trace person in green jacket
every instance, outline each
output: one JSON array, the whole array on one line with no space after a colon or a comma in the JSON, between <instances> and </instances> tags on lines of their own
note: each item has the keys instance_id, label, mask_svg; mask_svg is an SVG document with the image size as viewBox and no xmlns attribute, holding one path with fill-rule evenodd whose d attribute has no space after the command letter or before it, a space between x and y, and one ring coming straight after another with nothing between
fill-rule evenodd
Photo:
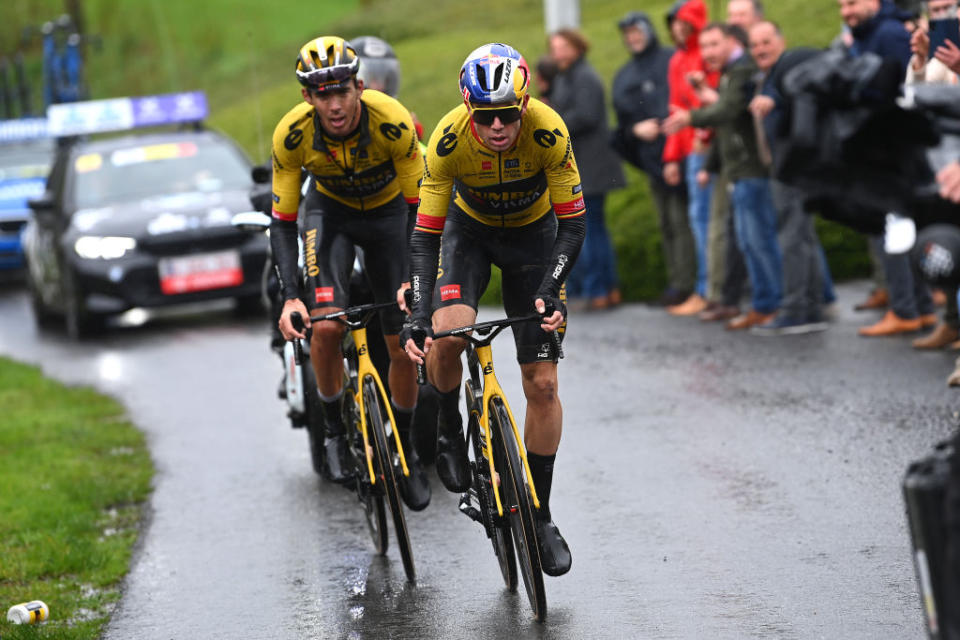
<instances>
[{"instance_id":1,"label":"person in green jacket","mask_svg":"<svg viewBox=\"0 0 960 640\"><path fill-rule=\"evenodd\" d=\"M722 70L717 100L711 105L691 111L676 110L664 123L666 133L688 126L713 128L716 132L714 144L723 175L733 184L734 221L738 245L743 253L752 286L752 310L728 324L728 329L745 329L770 321L780 306L782 291L781 256L777 240L777 217L773 203L767 168L761 157L757 137L758 128L748 106L756 91L754 79L758 68L737 38L733 27L722 23L711 23L700 34L700 48L707 68Z\"/></svg>"}]
</instances>

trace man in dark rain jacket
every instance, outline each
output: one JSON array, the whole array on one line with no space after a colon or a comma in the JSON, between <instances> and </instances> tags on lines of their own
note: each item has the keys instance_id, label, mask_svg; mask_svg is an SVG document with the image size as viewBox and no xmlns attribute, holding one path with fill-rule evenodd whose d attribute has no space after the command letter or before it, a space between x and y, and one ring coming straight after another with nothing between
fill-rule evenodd
<instances>
[{"instance_id":1,"label":"man in dark rain jacket","mask_svg":"<svg viewBox=\"0 0 960 640\"><path fill-rule=\"evenodd\" d=\"M667 77L669 62L674 51L672 47L661 46L649 17L641 11L631 11L617 23L631 57L618 71L613 82L613 102L617 119L617 127L613 133L612 147L626 160L646 173L651 193L659 215L663 249L669 284L660 301L664 305L675 305L685 300L694 290L697 266L693 236L689 223L686 185L670 186L663 181L663 151L665 138L660 129L660 121L669 115L669 88Z\"/></svg>"}]
</instances>

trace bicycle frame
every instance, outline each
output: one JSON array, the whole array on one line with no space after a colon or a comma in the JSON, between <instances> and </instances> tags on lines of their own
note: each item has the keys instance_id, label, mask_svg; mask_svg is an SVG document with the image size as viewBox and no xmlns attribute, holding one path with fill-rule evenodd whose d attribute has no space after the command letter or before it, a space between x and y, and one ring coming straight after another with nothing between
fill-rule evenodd
<instances>
[{"instance_id":1,"label":"bicycle frame","mask_svg":"<svg viewBox=\"0 0 960 640\"><path fill-rule=\"evenodd\" d=\"M503 403L509 416L533 502L534 507L540 509L540 504L530 468L523 439L507 399L496 377L493 363L491 343L496 336L508 326L522 322L539 321L543 318L538 314L532 314L527 316L480 323L443 332L437 334L434 339L453 336L462 338L468 342L468 363L470 367L470 373L475 385L482 384L483 391L477 417L483 436L483 450L493 477L498 478L490 446L491 438L488 409L491 398L499 398ZM504 513L499 484L494 482L494 494L499 516L503 517ZM564 357L558 336L554 331L553 340L559 358ZM485 338L477 338L472 335L474 331ZM483 377L482 383L479 378L481 370Z\"/></svg>"},{"instance_id":2,"label":"bicycle frame","mask_svg":"<svg viewBox=\"0 0 960 640\"><path fill-rule=\"evenodd\" d=\"M311 322L337 320L349 328L357 354L356 371L358 383L354 398L360 414L361 429L366 455L366 464L371 484L376 486L377 480L373 467L372 450L368 428L365 403L363 396L363 383L368 377L372 378L382 399L392 429L396 431L396 421L383 384L369 354L366 325L373 313L377 310L391 306L396 303L373 303L319 316L311 316ZM394 439L404 476L409 477L409 471L399 434Z\"/></svg>"},{"instance_id":3,"label":"bicycle frame","mask_svg":"<svg viewBox=\"0 0 960 640\"><path fill-rule=\"evenodd\" d=\"M525 446L510 405L496 377L493 364L491 340L500 331L496 331L487 339L478 344L474 344L468 356L468 360L475 356L477 368L482 372L482 401L479 408L478 422L482 430L483 440L482 448L491 470L491 475L495 478L500 477L495 467L492 450L488 408L492 399L496 397L502 401L508 413L519 451L535 508L539 509L540 505L527 458ZM504 517L503 503L500 494L500 482L494 482L494 495L499 517ZM476 375L476 371L471 371L472 376Z\"/></svg>"}]
</instances>

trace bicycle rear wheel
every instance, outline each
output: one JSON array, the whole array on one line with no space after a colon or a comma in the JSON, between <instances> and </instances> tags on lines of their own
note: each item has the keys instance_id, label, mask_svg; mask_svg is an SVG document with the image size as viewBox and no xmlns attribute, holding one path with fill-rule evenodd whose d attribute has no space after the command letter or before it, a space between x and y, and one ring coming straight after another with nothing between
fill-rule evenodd
<instances>
[{"instance_id":1,"label":"bicycle rear wheel","mask_svg":"<svg viewBox=\"0 0 960 640\"><path fill-rule=\"evenodd\" d=\"M474 455L473 472L473 484L482 513L483 523L489 535L501 572L506 588L515 593L518 583L518 577L514 547L508 518L499 516L496 510L495 499L493 495L493 481L488 462L483 453L480 435L480 428L477 417L473 414L473 386L469 380L465 384L468 416L468 436L472 446ZM495 457L501 451L497 448L494 452L495 458L495 466L499 469L507 468L503 456Z\"/></svg>"},{"instance_id":2,"label":"bicycle rear wheel","mask_svg":"<svg viewBox=\"0 0 960 640\"><path fill-rule=\"evenodd\" d=\"M345 385L343 412L345 424L350 435L349 441L356 471L356 491L365 516L369 533L377 555L384 555L388 547L388 535L385 504L382 490L370 483L366 463L366 450L359 426L360 416L355 401L354 389Z\"/></svg>"},{"instance_id":3,"label":"bicycle rear wheel","mask_svg":"<svg viewBox=\"0 0 960 640\"><path fill-rule=\"evenodd\" d=\"M319 475L323 474L325 463L325 450L324 446L325 426L320 404L315 376L311 363L305 353L301 367L302 376L302 387L304 399L304 407L306 415L306 427L312 466L315 472Z\"/></svg>"},{"instance_id":4,"label":"bicycle rear wheel","mask_svg":"<svg viewBox=\"0 0 960 640\"><path fill-rule=\"evenodd\" d=\"M503 457L505 465L499 469L501 494L504 509L509 520L521 573L531 607L536 621L543 622L546 618L547 608L539 548L534 523L532 501L528 492L524 470L509 414L501 399L495 397L490 400L489 415L496 463Z\"/></svg>"},{"instance_id":5,"label":"bicycle rear wheel","mask_svg":"<svg viewBox=\"0 0 960 640\"><path fill-rule=\"evenodd\" d=\"M368 428L373 437L375 456L375 469L382 484L393 518L394 528L401 557L407 579L411 582L415 582L415 566L403 509L395 475L392 455L387 443L387 437L384 426L383 413L379 393L372 378L368 377L363 381L364 404L367 414Z\"/></svg>"}]
</instances>

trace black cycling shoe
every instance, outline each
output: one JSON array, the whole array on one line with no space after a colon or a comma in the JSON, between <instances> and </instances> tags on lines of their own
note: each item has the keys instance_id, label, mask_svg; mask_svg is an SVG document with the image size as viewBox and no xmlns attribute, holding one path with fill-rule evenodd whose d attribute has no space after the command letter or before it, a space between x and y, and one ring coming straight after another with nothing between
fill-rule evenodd
<instances>
[{"instance_id":1,"label":"black cycling shoe","mask_svg":"<svg viewBox=\"0 0 960 640\"><path fill-rule=\"evenodd\" d=\"M325 476L329 480L335 483L342 484L349 482L354 476L349 454L345 434L325 437L324 444L326 456Z\"/></svg>"},{"instance_id":2,"label":"black cycling shoe","mask_svg":"<svg viewBox=\"0 0 960 640\"><path fill-rule=\"evenodd\" d=\"M398 479L401 496L408 507L414 511L422 511L429 505L432 493L428 478L416 452L412 447L405 447L404 452L410 476L404 476L402 467L398 458L395 467L395 472Z\"/></svg>"},{"instance_id":3,"label":"black cycling shoe","mask_svg":"<svg viewBox=\"0 0 960 640\"><path fill-rule=\"evenodd\" d=\"M535 525L537 537L540 544L540 554L542 570L546 575L555 577L563 575L570 570L572 559L569 547L556 526L551 520L537 519Z\"/></svg>"},{"instance_id":4,"label":"black cycling shoe","mask_svg":"<svg viewBox=\"0 0 960 640\"><path fill-rule=\"evenodd\" d=\"M467 448L459 418L450 429L444 424L441 417L441 423L438 430L436 464L438 474L443 484L448 491L459 493L469 490L471 483L471 476L467 454Z\"/></svg>"}]
</instances>

